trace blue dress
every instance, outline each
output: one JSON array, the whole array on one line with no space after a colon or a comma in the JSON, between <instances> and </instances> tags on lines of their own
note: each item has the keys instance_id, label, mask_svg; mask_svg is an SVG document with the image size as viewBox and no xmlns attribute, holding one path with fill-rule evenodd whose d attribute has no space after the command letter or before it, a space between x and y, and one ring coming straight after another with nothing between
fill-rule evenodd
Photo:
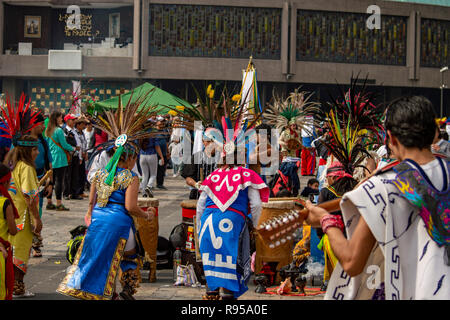
<instances>
[{"instance_id":1,"label":"blue dress","mask_svg":"<svg viewBox=\"0 0 450 320\"><path fill-rule=\"evenodd\" d=\"M91 223L73 264L65 278L56 292L82 299L95 300L107 300L111 299L115 289L115 281L119 268L125 271L131 268L136 269L136 264L129 261L122 261L125 246L129 236L130 228L135 232L134 221L125 208L125 193L127 188L136 174L126 169L118 168L115 177L112 190L102 183L108 174L104 169L98 170L93 180L97 188L97 202L92 213Z\"/></svg>"},{"instance_id":2,"label":"blue dress","mask_svg":"<svg viewBox=\"0 0 450 320\"><path fill-rule=\"evenodd\" d=\"M206 207L201 217L201 226L199 236L199 250L202 255L202 259L203 267L209 290L215 290L222 287L232 291L236 299L248 290L247 284L249 279L250 273L249 241L248 234L245 235L247 241L241 241L247 248L240 248L239 241L241 237L241 233L247 231L245 223L249 208L248 187L246 189L239 191L239 195L232 205L224 212L217 208L209 196L205 202ZM243 256L243 262L246 266L240 266L239 256Z\"/></svg>"}]
</instances>

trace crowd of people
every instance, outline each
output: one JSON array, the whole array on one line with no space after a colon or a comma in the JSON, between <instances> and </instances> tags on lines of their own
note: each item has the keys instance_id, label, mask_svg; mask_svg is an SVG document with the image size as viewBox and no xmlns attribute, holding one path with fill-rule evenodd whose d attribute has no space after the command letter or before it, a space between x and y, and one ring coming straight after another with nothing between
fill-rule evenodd
<instances>
[{"instance_id":1,"label":"crowd of people","mask_svg":"<svg viewBox=\"0 0 450 320\"><path fill-rule=\"evenodd\" d=\"M131 215L149 220L154 219L155 209L142 210L137 204L138 195L153 198L154 189L167 190L164 184L168 165L172 165L174 177L181 176L190 189L189 198L198 200L195 221L203 269L207 284L205 299L236 299L245 292L251 271L250 224L257 226L263 204L271 197L303 198L309 212L302 238L294 247L292 268L299 268L312 257L313 247L321 247L324 266L323 288L328 299L395 299L448 298L450 249L448 231L449 168L450 146L445 119L436 119L431 103L424 97L401 98L391 103L384 112L383 141L371 142L379 131L364 135L359 132L372 130L373 122L364 127L368 114L354 116L359 122L353 135L340 129L337 111L319 120L313 117L318 107L316 103L309 104L304 93L297 92L281 102L262 120L244 126L223 116L220 123L223 140L217 141L217 123L209 119L200 133L180 131L180 119L169 115L158 115L149 108L137 112L138 104L125 107L123 119L112 113L108 119L114 123L104 124L100 116L67 114L56 111L47 116L24 106L24 97L17 111L22 121L18 126L3 108L2 126L6 134L0 138L0 204L3 208L0 223L0 249L6 277L0 287L0 299L34 296L25 287L24 280L31 251L34 258L42 255L42 209L46 198L46 210L69 211L62 201L89 199L89 210L85 218L88 230L75 262L58 289L60 293L84 299L132 299L137 287L138 257L141 250ZM367 265L376 265L381 271L382 283L367 290L365 272ZM249 129L255 129L256 138L248 154L240 155L241 146L250 147L242 136ZM340 208L329 213L318 205L337 198L343 198ZM194 151L187 162L182 148L188 136ZM117 294L113 285L121 268L122 293ZM296 113L285 106L300 105L302 113ZM310 177L302 190L299 176ZM265 171L274 163L280 163L275 171ZM402 272L397 279L390 278L391 272ZM116 122L119 118L141 126ZM275 146L271 134L277 134ZM113 265L114 257L121 263Z\"/></svg>"}]
</instances>

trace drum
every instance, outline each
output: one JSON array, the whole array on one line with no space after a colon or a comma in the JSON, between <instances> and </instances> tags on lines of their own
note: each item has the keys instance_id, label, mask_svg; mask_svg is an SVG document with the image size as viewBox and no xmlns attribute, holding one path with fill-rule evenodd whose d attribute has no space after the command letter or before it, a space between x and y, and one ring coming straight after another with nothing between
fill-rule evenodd
<instances>
[{"instance_id":1,"label":"drum","mask_svg":"<svg viewBox=\"0 0 450 320\"><path fill-rule=\"evenodd\" d=\"M200 255L198 249L198 240L196 227L195 220L197 205L197 200L183 200L180 205L182 209L182 223L184 231L186 238L185 245L181 248L182 254L182 264L192 264L197 277L200 283L205 284L203 268Z\"/></svg>"},{"instance_id":2,"label":"drum","mask_svg":"<svg viewBox=\"0 0 450 320\"><path fill-rule=\"evenodd\" d=\"M276 264L276 270L278 270L292 262L293 254L293 240L289 241L274 248L270 248L269 246L258 233L255 233L256 256L255 259L255 274L258 274L262 269L263 263ZM270 198L268 202L262 204L262 210L258 225L269 219L283 214L289 212L294 209L294 200L298 198ZM278 284L281 280L277 272L276 280Z\"/></svg>"},{"instance_id":3,"label":"drum","mask_svg":"<svg viewBox=\"0 0 450 320\"><path fill-rule=\"evenodd\" d=\"M145 254L144 262L150 262L149 282L156 282L157 256L157 251L159 228L159 224L158 211L159 203L158 199L154 198L150 198L138 197L138 205L141 209L145 210L149 207L155 207L156 211L155 218L151 221L147 221L146 219L134 217L135 225L139 233L142 244L144 248Z\"/></svg>"},{"instance_id":4,"label":"drum","mask_svg":"<svg viewBox=\"0 0 450 320\"><path fill-rule=\"evenodd\" d=\"M181 202L182 214L182 221L185 226L186 242L184 249L189 252L195 253L195 248L194 225L195 221L194 220L196 213L197 200L186 200Z\"/></svg>"}]
</instances>

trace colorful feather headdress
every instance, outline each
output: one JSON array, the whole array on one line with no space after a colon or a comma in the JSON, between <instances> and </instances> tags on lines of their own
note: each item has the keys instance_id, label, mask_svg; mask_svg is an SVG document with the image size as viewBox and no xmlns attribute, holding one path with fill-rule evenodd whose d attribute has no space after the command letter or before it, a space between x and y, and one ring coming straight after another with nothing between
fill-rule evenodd
<instances>
[{"instance_id":1,"label":"colorful feather headdress","mask_svg":"<svg viewBox=\"0 0 450 320\"><path fill-rule=\"evenodd\" d=\"M353 175L355 168L362 167L362 163L366 157L371 157L369 150L373 144L381 143L384 130L382 123L383 112L381 107L376 105L374 101L374 93L365 93L367 77L364 82L361 90L357 90L357 79L353 79L349 90L345 91L339 86L341 96L339 100L331 96L330 110L327 114L326 122L329 131L323 143L333 155L343 166L345 171L349 174Z\"/></svg>"},{"instance_id":2,"label":"colorful feather headdress","mask_svg":"<svg viewBox=\"0 0 450 320\"><path fill-rule=\"evenodd\" d=\"M352 127L358 126L360 131L359 135L364 135L366 139L370 138L372 144L377 143L381 143L384 130L382 122L384 111L381 105L377 105L375 101L376 94L366 92L367 76L362 84L361 89L358 89L358 75L355 79L353 75L350 87L346 92L339 84L338 86L340 94L338 98L331 97L331 108L334 108L342 125L346 125L348 121Z\"/></svg>"},{"instance_id":3,"label":"colorful feather headdress","mask_svg":"<svg viewBox=\"0 0 450 320\"><path fill-rule=\"evenodd\" d=\"M313 94L305 91L300 91L297 89L284 99L273 93L274 102L268 105L266 112L264 112L264 118L269 125L282 130L295 123L300 129L309 127L312 124L317 125L322 117L322 111L319 103L311 101L310 100Z\"/></svg>"},{"instance_id":4,"label":"colorful feather headdress","mask_svg":"<svg viewBox=\"0 0 450 320\"><path fill-rule=\"evenodd\" d=\"M109 173L105 183L111 185L113 181L118 163L121 156L124 152L130 154L135 154L139 152L138 140L147 138L157 134L151 130L156 125L148 119L157 114L157 110L156 106L147 104L147 98L154 92L151 90L143 94L139 93L137 100L133 101L133 92L126 105L123 105L121 96L120 95L118 101L118 106L115 112L108 109L100 110L92 115L88 114L84 115L93 123L93 126L107 133L110 140L96 147L96 151L94 152L94 156L105 149L116 148L113 156L105 168Z\"/></svg>"},{"instance_id":5,"label":"colorful feather headdress","mask_svg":"<svg viewBox=\"0 0 450 320\"><path fill-rule=\"evenodd\" d=\"M238 146L246 142L246 132L255 127L255 125L260 119L263 113L249 114L245 109L245 102L247 97L242 97L238 94L231 96L226 87L222 90L221 94L216 94L217 89L209 85L205 91L206 96L204 101L197 90L197 102L193 108L186 108L182 111L171 108L178 112L183 119L179 122L179 126L191 130L195 129L195 121L201 121L205 130L204 136L213 141L222 149L224 154L230 154L234 152ZM214 97L218 97L217 101Z\"/></svg>"},{"instance_id":6,"label":"colorful feather headdress","mask_svg":"<svg viewBox=\"0 0 450 320\"><path fill-rule=\"evenodd\" d=\"M30 134L32 129L38 125L37 118L40 112L30 107L31 98L26 103L26 95L22 93L19 100L16 104L12 104L10 97L6 96L5 102L6 106L0 106L2 117L0 120L5 127L6 128L0 127L0 130L4 132L0 136L11 139L13 146L17 146L34 147L38 146L39 141L24 141L20 139L25 135Z\"/></svg>"}]
</instances>

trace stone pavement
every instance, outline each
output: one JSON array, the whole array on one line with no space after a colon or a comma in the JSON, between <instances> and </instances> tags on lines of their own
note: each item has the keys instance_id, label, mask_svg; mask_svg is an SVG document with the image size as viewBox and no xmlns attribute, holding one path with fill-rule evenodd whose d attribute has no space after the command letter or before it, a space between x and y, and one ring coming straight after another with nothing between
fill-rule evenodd
<instances>
[{"instance_id":1,"label":"stone pavement","mask_svg":"<svg viewBox=\"0 0 450 320\"><path fill-rule=\"evenodd\" d=\"M42 233L44 239L43 258L30 258L29 270L25 278L26 288L37 294L34 299L54 300L72 299L55 293L57 286L64 277L66 268L70 265L65 258L67 243L70 239L69 231L79 225L84 224L84 218L88 205L88 199L83 200L73 200L62 202L71 209L67 212L61 212L45 210L46 201L44 201L43 228ZM168 190L154 190L155 197L159 199L159 235L168 238L174 226L181 223L181 201L188 199L189 190L181 177L176 178L172 177L172 171L168 170L165 185ZM136 295L136 300L200 300L205 288L177 287L173 285L172 276L172 270L163 269L156 272L157 281L153 283L148 283L148 270L142 270L143 281ZM249 290L238 300L312 300L323 299L323 295L301 297L297 296L283 296L254 293L255 285L252 278L249 284ZM306 185L306 181L311 177L301 177L301 189Z\"/></svg>"}]
</instances>

